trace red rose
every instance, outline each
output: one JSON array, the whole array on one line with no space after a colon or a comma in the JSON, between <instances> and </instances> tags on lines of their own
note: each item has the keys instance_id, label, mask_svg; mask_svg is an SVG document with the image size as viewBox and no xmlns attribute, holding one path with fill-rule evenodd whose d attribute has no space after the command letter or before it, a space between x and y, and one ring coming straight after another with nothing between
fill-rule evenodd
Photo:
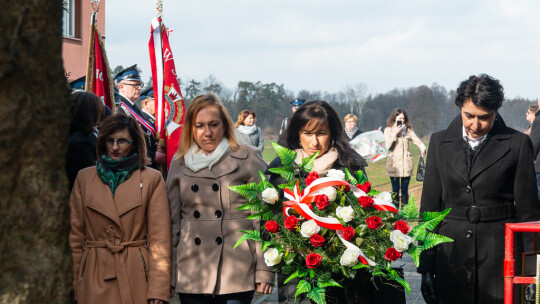
<instances>
[{"instance_id":1,"label":"red rose","mask_svg":"<svg viewBox=\"0 0 540 304\"><path fill-rule=\"evenodd\" d=\"M307 185L309 186L312 182L319 178L319 176L317 172L313 172L309 173L305 180L306 184Z\"/></svg>"},{"instance_id":2,"label":"red rose","mask_svg":"<svg viewBox=\"0 0 540 304\"><path fill-rule=\"evenodd\" d=\"M403 234L408 234L406 233L410 232L410 228L407 223L408 222L402 221L404 220L400 220L395 223L394 227L396 230L400 230Z\"/></svg>"},{"instance_id":3,"label":"red rose","mask_svg":"<svg viewBox=\"0 0 540 304\"><path fill-rule=\"evenodd\" d=\"M385 253L385 259L389 260L390 261L394 261L402 257L402 253L397 251L395 248L391 247L390 248L389 247Z\"/></svg>"},{"instance_id":4,"label":"red rose","mask_svg":"<svg viewBox=\"0 0 540 304\"><path fill-rule=\"evenodd\" d=\"M319 210L324 210L329 204L329 200L327 195L323 194L321 195L319 195L316 202L316 205Z\"/></svg>"},{"instance_id":5,"label":"red rose","mask_svg":"<svg viewBox=\"0 0 540 304\"><path fill-rule=\"evenodd\" d=\"M349 226L345 228L343 232L343 238L348 241L351 241L355 234L355 229L353 227Z\"/></svg>"},{"instance_id":6,"label":"red rose","mask_svg":"<svg viewBox=\"0 0 540 304\"><path fill-rule=\"evenodd\" d=\"M314 253L310 253L306 258L306 266L310 268L316 268L320 266L322 261L322 256L318 254Z\"/></svg>"},{"instance_id":7,"label":"red rose","mask_svg":"<svg viewBox=\"0 0 540 304\"><path fill-rule=\"evenodd\" d=\"M365 208L371 208L374 202L373 198L372 198L369 196L362 196L358 198L358 201L361 206Z\"/></svg>"},{"instance_id":8,"label":"red rose","mask_svg":"<svg viewBox=\"0 0 540 304\"><path fill-rule=\"evenodd\" d=\"M284 224L285 228L289 230L289 231L293 231L297 227L298 221L298 220L295 215L290 215L292 216L289 216L285 219Z\"/></svg>"},{"instance_id":9,"label":"red rose","mask_svg":"<svg viewBox=\"0 0 540 304\"><path fill-rule=\"evenodd\" d=\"M366 221L368 228L375 230L375 229L379 228L382 224L382 220L380 217L374 216L372 216L368 218L367 217Z\"/></svg>"},{"instance_id":10,"label":"red rose","mask_svg":"<svg viewBox=\"0 0 540 304\"><path fill-rule=\"evenodd\" d=\"M323 245L325 243L325 239L321 235L315 234L311 236L309 240L310 240L311 244L315 247L319 247Z\"/></svg>"},{"instance_id":11,"label":"red rose","mask_svg":"<svg viewBox=\"0 0 540 304\"><path fill-rule=\"evenodd\" d=\"M272 220L265 222L265 228L268 232L275 233L279 231L279 226L277 222Z\"/></svg>"},{"instance_id":12,"label":"red rose","mask_svg":"<svg viewBox=\"0 0 540 304\"><path fill-rule=\"evenodd\" d=\"M371 190L371 186L370 182L366 182L368 181L365 182L361 184L357 184L356 187L366 193L366 194L370 192Z\"/></svg>"}]
</instances>

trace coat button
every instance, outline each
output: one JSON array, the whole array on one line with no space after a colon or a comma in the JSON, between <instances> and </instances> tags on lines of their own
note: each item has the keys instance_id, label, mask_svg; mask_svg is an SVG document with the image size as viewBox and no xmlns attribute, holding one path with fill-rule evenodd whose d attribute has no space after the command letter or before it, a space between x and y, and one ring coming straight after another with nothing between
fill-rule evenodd
<instances>
[{"instance_id":1,"label":"coat button","mask_svg":"<svg viewBox=\"0 0 540 304\"><path fill-rule=\"evenodd\" d=\"M215 241L217 245L221 245L223 242L223 241L221 237L217 237L215 240Z\"/></svg>"},{"instance_id":2,"label":"coat button","mask_svg":"<svg viewBox=\"0 0 540 304\"><path fill-rule=\"evenodd\" d=\"M222 211L218 210L215 211L215 216L216 218L220 218L222 215Z\"/></svg>"},{"instance_id":3,"label":"coat button","mask_svg":"<svg viewBox=\"0 0 540 304\"><path fill-rule=\"evenodd\" d=\"M467 238L471 238L473 234L471 230L467 230L466 235Z\"/></svg>"},{"instance_id":4,"label":"coat button","mask_svg":"<svg viewBox=\"0 0 540 304\"><path fill-rule=\"evenodd\" d=\"M471 189L472 190L470 186L467 186L465 190L467 193L471 193Z\"/></svg>"},{"instance_id":5,"label":"coat button","mask_svg":"<svg viewBox=\"0 0 540 304\"><path fill-rule=\"evenodd\" d=\"M216 192L219 190L219 185L217 184L213 184L212 186L212 190Z\"/></svg>"},{"instance_id":6,"label":"coat button","mask_svg":"<svg viewBox=\"0 0 540 304\"><path fill-rule=\"evenodd\" d=\"M195 212L194 210L194 214L193 214L195 218L199 218L200 216L200 212L196 210Z\"/></svg>"},{"instance_id":7,"label":"coat button","mask_svg":"<svg viewBox=\"0 0 540 304\"><path fill-rule=\"evenodd\" d=\"M197 246L201 244L201 239L198 237L196 237L194 241Z\"/></svg>"},{"instance_id":8,"label":"coat button","mask_svg":"<svg viewBox=\"0 0 540 304\"><path fill-rule=\"evenodd\" d=\"M196 184L192 184L191 189L193 192L197 192L199 189L198 185Z\"/></svg>"}]
</instances>

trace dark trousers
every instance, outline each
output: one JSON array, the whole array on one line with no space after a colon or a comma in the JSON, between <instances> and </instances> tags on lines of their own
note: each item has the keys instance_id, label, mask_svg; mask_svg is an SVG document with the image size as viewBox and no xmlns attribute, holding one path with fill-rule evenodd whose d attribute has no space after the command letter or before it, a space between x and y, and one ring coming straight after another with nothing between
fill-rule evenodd
<instances>
[{"instance_id":1,"label":"dark trousers","mask_svg":"<svg viewBox=\"0 0 540 304\"><path fill-rule=\"evenodd\" d=\"M401 192L400 196L408 198L409 197L408 193L408 189L411 177L390 177L391 182L392 186L392 191L399 194L401 188Z\"/></svg>"},{"instance_id":2,"label":"dark trousers","mask_svg":"<svg viewBox=\"0 0 540 304\"><path fill-rule=\"evenodd\" d=\"M538 192L538 197L540 200L540 173L536 173L537 184Z\"/></svg>"},{"instance_id":3,"label":"dark trousers","mask_svg":"<svg viewBox=\"0 0 540 304\"><path fill-rule=\"evenodd\" d=\"M249 291L247 292L236 293L220 295L192 294L179 293L180 302L183 304L249 304L252 302L254 291Z\"/></svg>"}]
</instances>

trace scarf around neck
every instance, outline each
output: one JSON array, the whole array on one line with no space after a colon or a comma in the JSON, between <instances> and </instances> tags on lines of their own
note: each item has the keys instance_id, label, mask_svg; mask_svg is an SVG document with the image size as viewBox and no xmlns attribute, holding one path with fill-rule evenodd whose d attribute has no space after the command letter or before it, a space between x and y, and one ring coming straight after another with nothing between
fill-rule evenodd
<instances>
[{"instance_id":1,"label":"scarf around neck","mask_svg":"<svg viewBox=\"0 0 540 304\"><path fill-rule=\"evenodd\" d=\"M241 125L237 128L239 132L246 135L250 135L256 132L257 130L257 126L254 124L250 126Z\"/></svg>"},{"instance_id":2,"label":"scarf around neck","mask_svg":"<svg viewBox=\"0 0 540 304\"><path fill-rule=\"evenodd\" d=\"M351 139L358 130L358 128L356 125L353 129L349 130L345 129L347 136Z\"/></svg>"},{"instance_id":3,"label":"scarf around neck","mask_svg":"<svg viewBox=\"0 0 540 304\"><path fill-rule=\"evenodd\" d=\"M185 165L194 172L197 172L204 168L207 168L211 170L212 166L220 160L222 156L228 152L231 149L229 143L225 137L220 143L213 152L207 155L195 142L192 145L184 156Z\"/></svg>"},{"instance_id":4,"label":"scarf around neck","mask_svg":"<svg viewBox=\"0 0 540 304\"><path fill-rule=\"evenodd\" d=\"M327 172L331 169L338 158L339 154L335 148L332 148L321 156L315 159L313 167L311 172L317 172L321 177L326 176ZM295 160L296 164L301 164L303 158L309 157L308 156L303 149L296 149L295 152L297 152L297 156Z\"/></svg>"},{"instance_id":5,"label":"scarf around neck","mask_svg":"<svg viewBox=\"0 0 540 304\"><path fill-rule=\"evenodd\" d=\"M139 168L138 158L138 154L136 153L132 155L122 158L118 160L112 160L109 156L105 154L97 161L97 172L99 176L103 183L108 185L111 190L113 197L118 186L129 178L135 170Z\"/></svg>"}]
</instances>

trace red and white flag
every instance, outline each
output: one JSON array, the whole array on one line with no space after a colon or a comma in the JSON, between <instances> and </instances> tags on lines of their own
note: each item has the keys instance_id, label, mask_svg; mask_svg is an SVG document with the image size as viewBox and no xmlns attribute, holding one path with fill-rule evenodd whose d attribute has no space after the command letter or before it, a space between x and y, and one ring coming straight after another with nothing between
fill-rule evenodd
<instances>
[{"instance_id":1,"label":"red and white flag","mask_svg":"<svg viewBox=\"0 0 540 304\"><path fill-rule=\"evenodd\" d=\"M92 77L92 92L98 96L104 104L114 111L114 96L111 78L106 55L100 35L97 29L94 32L94 55Z\"/></svg>"},{"instance_id":2,"label":"red and white flag","mask_svg":"<svg viewBox=\"0 0 540 304\"><path fill-rule=\"evenodd\" d=\"M167 169L169 168L171 161L179 146L185 118L185 105L178 80L173 57L168 38L169 32L162 23L161 18L154 18L151 24L151 34L149 44L149 48L153 82L153 87L156 111L155 110L156 138L159 145L166 146L167 154Z\"/></svg>"}]
</instances>

